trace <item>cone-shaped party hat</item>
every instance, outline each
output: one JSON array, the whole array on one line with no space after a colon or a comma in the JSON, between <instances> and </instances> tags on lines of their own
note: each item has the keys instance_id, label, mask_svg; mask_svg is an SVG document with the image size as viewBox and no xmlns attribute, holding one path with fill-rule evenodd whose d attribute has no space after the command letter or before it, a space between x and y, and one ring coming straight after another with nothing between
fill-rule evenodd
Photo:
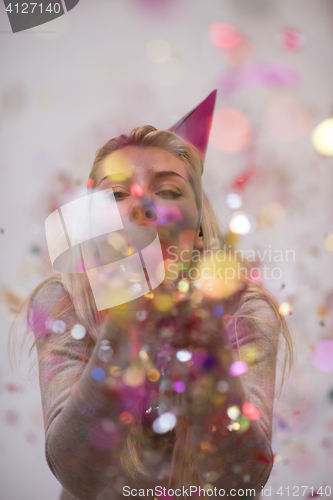
<instances>
[{"instance_id":1,"label":"cone-shaped party hat","mask_svg":"<svg viewBox=\"0 0 333 500\"><path fill-rule=\"evenodd\" d=\"M194 145L197 149L203 165L207 148L212 121L216 98L217 90L214 90L209 94L207 98L203 101L171 127L170 126L169 130L176 133L184 139Z\"/></svg>"}]
</instances>

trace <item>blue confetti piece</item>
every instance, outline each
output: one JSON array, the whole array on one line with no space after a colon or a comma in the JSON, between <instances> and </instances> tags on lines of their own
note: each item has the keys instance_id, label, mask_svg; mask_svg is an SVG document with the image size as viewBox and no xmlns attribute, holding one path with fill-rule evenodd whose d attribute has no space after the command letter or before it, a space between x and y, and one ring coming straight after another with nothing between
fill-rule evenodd
<instances>
[{"instance_id":1,"label":"blue confetti piece","mask_svg":"<svg viewBox=\"0 0 333 500\"><path fill-rule=\"evenodd\" d=\"M105 379L105 371L100 367L96 366L92 368L91 373L92 376L96 381L101 382Z\"/></svg>"},{"instance_id":2,"label":"blue confetti piece","mask_svg":"<svg viewBox=\"0 0 333 500\"><path fill-rule=\"evenodd\" d=\"M218 305L214 307L213 311L213 315L217 317L221 317L223 315L225 311L223 307L224 306Z\"/></svg>"}]
</instances>

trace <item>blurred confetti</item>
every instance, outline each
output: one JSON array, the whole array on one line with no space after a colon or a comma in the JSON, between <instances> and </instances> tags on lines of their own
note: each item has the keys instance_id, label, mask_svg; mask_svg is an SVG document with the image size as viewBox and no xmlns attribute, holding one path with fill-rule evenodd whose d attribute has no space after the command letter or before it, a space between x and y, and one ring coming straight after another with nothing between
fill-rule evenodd
<instances>
[{"instance_id":1,"label":"blurred confetti","mask_svg":"<svg viewBox=\"0 0 333 500\"><path fill-rule=\"evenodd\" d=\"M274 468L270 481L288 482L316 477L328 470L333 472L332 449L333 418L332 358L333 299L330 268L333 249L331 176L330 161L333 154L333 122L332 118L329 39L322 24L303 6L296 16L265 0L233 0L223 13L206 9L201 19L181 16L167 27L167 15L187 14L176 0L132 0L125 24L117 22L125 34L115 53L114 49L93 56L96 65L73 77L73 89L65 86L72 105L59 110L68 119L57 121L56 111L65 103L61 88L51 70L44 81L44 66L39 76L34 63L24 79L9 78L0 95L1 129L26 118L42 131L49 112L66 139L65 146L58 147L58 135L53 143L50 125L49 141L27 138L29 149L22 138L22 150L28 162L16 161L11 141L7 160L18 166L18 180L24 182L24 168L29 172L29 196L36 200L35 215L25 224L30 240L25 244L29 255L13 256L13 277L20 282L18 287L2 286L2 306L12 315L18 311L27 295L24 288L31 289L45 253L43 222L46 216L85 186L87 173L92 163L94 151L112 137L146 121L159 127L163 121L159 112L164 109L178 117L174 106L192 97L209 82L217 82L219 89L210 142L212 146L205 179L208 197L215 204L224 227L231 229L226 241L262 252L268 249L289 247L296 251L296 263L280 262L282 278L264 283L278 300L280 315L286 318L298 343L295 349L300 358L275 410ZM149 345L142 345L132 363L126 370L114 364L109 371L96 366L90 371L95 384L105 384L111 389L123 384L130 399L135 400L146 381L152 388L152 400L146 410L153 432L162 436L175 428L178 415L167 399L172 390L182 397L190 385L181 378L181 370L206 368L214 365L214 358L204 347L194 350L182 345L177 347L174 361L179 370L172 379L167 369L171 351L164 345L158 354L155 367ZM219 288L213 280L202 280L192 293L187 279L182 279L176 289L162 295L150 292L145 296L146 302L134 315L147 336L152 330L148 310L182 321L176 306L187 297L192 309L202 321L207 320L206 298L222 298L235 291L239 284L236 279L227 290ZM119 426L130 426L135 418L133 409L127 401L118 421L103 419L88 427L78 429L82 441L107 452L119 444ZM70 335L71 344L83 348L91 338L86 327L79 323L67 329L65 322L51 318L43 311L38 311L36 322L55 336ZM12 407L3 411L2 422L16 432L22 430L22 438L36 448L42 446L44 440L32 429L43 426L42 413L35 416L24 431L22 411ZM242 405L228 405L229 429L235 436L245 431L262 416L255 402L246 401ZM230 374L234 377L245 375L260 358L258 350L242 345L242 360L231 363ZM49 34L33 31L32 39L61 39L67 44L73 22L65 15ZM156 226L183 221L178 207L160 204L156 212ZM66 362L62 355L51 355L42 371L43 380L50 383ZM233 386L221 378L212 386L216 393L212 401L217 407L229 398ZM90 86L94 95L85 110L88 126L74 138L73 129L81 127L82 117L74 107L76 100L86 102ZM3 393L8 399L25 398L25 389L16 382L5 382ZM97 358L103 363L111 363L115 353L108 340L100 342ZM118 250L127 249L127 242L118 234L110 234L107 244ZM12 236L14 218L3 222L0 231L4 243ZM199 444L202 456L208 455L214 447L214 439L203 437ZM144 449L144 455L153 466L163 460L159 451ZM207 488L213 485L222 472L213 468L204 473ZM173 335L172 326L166 322L157 332L166 343ZM216 306L207 314L210 319L227 318L223 306ZM131 184L131 195L144 200L146 195L140 184ZM136 30L138 13L148 21L143 37ZM179 238L185 249L194 232L184 230ZM28 79L41 82L36 93L31 98ZM122 174L113 180L122 181L129 178L130 168L123 164ZM246 475L236 463L234 472L242 475L244 482L251 482L251 471ZM271 461L258 450L254 450L256 460L266 465ZM108 36L115 33L112 16L106 17ZM68 145L71 151L70 168L63 164ZM198 394L209 394L204 376ZM42 194L35 193L33 185L42 182ZM252 282L261 283L263 278L259 270ZM112 161L107 164L107 174L114 175ZM23 191L17 207L25 210ZM149 28L149 16L156 16L153 29ZM122 479L117 477L114 482L121 492ZM94 47L82 45L81 55ZM105 109L102 116L96 116L96 109ZM60 59L54 67L56 74L61 66ZM163 396L161 404L157 401L158 390ZM94 188L94 182L89 180L86 187ZM260 266L260 257L252 263ZM131 10L136 11L131 24ZM25 136L18 127L19 138Z\"/></svg>"},{"instance_id":2,"label":"blurred confetti","mask_svg":"<svg viewBox=\"0 0 333 500\"><path fill-rule=\"evenodd\" d=\"M299 74L294 67L280 62L272 62L270 63L249 65L245 68L228 70L220 79L220 90L226 97L245 86L269 86L287 88L297 88L301 83Z\"/></svg>"},{"instance_id":3,"label":"blurred confetti","mask_svg":"<svg viewBox=\"0 0 333 500\"><path fill-rule=\"evenodd\" d=\"M305 44L305 38L303 34L298 30L291 27L287 27L282 30L282 32L278 34L276 39L279 47L285 50L290 51L298 51L304 48Z\"/></svg>"},{"instance_id":4,"label":"blurred confetti","mask_svg":"<svg viewBox=\"0 0 333 500\"><path fill-rule=\"evenodd\" d=\"M4 287L1 292L1 299L2 303L5 307L9 313L14 315L18 313L20 309L28 295L24 290L17 287Z\"/></svg>"},{"instance_id":5,"label":"blurred confetti","mask_svg":"<svg viewBox=\"0 0 333 500\"><path fill-rule=\"evenodd\" d=\"M311 134L312 124L312 118L302 107L298 101L290 96L284 95L276 98L270 102L266 109L265 116L265 120L269 131L277 140L284 142L293 142Z\"/></svg>"},{"instance_id":6,"label":"blurred confetti","mask_svg":"<svg viewBox=\"0 0 333 500\"><path fill-rule=\"evenodd\" d=\"M315 127L312 133L312 142L314 147L320 154L329 156L333 154L333 117L325 120Z\"/></svg>"},{"instance_id":7,"label":"blurred confetti","mask_svg":"<svg viewBox=\"0 0 333 500\"><path fill-rule=\"evenodd\" d=\"M323 372L329 372L333 371L333 340L327 339L328 340L323 340L317 343L314 348L312 356L312 362L315 368Z\"/></svg>"},{"instance_id":8,"label":"blurred confetti","mask_svg":"<svg viewBox=\"0 0 333 500\"><path fill-rule=\"evenodd\" d=\"M249 143L251 136L251 127L246 117L239 111L235 109L220 109L215 112L213 122L211 133L211 143L219 150L226 153L235 153L244 149Z\"/></svg>"},{"instance_id":9,"label":"blurred confetti","mask_svg":"<svg viewBox=\"0 0 333 500\"><path fill-rule=\"evenodd\" d=\"M248 234L251 230L251 223L247 215L243 212L238 211L240 212L235 212L230 222L229 227L232 232L238 234L244 235Z\"/></svg>"}]
</instances>

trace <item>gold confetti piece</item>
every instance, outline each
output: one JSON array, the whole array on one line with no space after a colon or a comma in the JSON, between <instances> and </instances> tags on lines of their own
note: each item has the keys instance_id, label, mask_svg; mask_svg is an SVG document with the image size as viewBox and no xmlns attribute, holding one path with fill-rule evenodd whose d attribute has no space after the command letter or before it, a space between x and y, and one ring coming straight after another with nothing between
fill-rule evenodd
<instances>
[{"instance_id":1,"label":"gold confetti piece","mask_svg":"<svg viewBox=\"0 0 333 500\"><path fill-rule=\"evenodd\" d=\"M116 377L121 375L121 371L120 367L116 366L112 366L109 370L109 373L114 376Z\"/></svg>"},{"instance_id":2,"label":"gold confetti piece","mask_svg":"<svg viewBox=\"0 0 333 500\"><path fill-rule=\"evenodd\" d=\"M291 314L291 307L289 303L288 302L284 302L280 305L279 309L279 313L281 316L285 316L289 314Z\"/></svg>"},{"instance_id":3,"label":"gold confetti piece","mask_svg":"<svg viewBox=\"0 0 333 500\"><path fill-rule=\"evenodd\" d=\"M125 370L125 371L123 375L123 379L126 385L134 387L138 386L143 384L146 376L146 372L144 369L140 369L135 367L130 367Z\"/></svg>"},{"instance_id":4,"label":"gold confetti piece","mask_svg":"<svg viewBox=\"0 0 333 500\"><path fill-rule=\"evenodd\" d=\"M162 312L164 312L169 311L173 304L172 298L169 296L165 294L160 294L162 295L157 295L154 299L154 304L156 308L157 309Z\"/></svg>"},{"instance_id":5,"label":"gold confetti piece","mask_svg":"<svg viewBox=\"0 0 333 500\"><path fill-rule=\"evenodd\" d=\"M325 239L325 246L328 251L333 252L333 234L329 234Z\"/></svg>"},{"instance_id":6,"label":"gold confetti piece","mask_svg":"<svg viewBox=\"0 0 333 500\"><path fill-rule=\"evenodd\" d=\"M201 449L203 452L207 452L211 450L212 446L210 442L211 441L202 441L200 447L201 445Z\"/></svg>"},{"instance_id":7,"label":"gold confetti piece","mask_svg":"<svg viewBox=\"0 0 333 500\"><path fill-rule=\"evenodd\" d=\"M147 377L150 381L155 382L160 379L160 374L158 370L153 368L153 369L148 370L147 375Z\"/></svg>"}]
</instances>

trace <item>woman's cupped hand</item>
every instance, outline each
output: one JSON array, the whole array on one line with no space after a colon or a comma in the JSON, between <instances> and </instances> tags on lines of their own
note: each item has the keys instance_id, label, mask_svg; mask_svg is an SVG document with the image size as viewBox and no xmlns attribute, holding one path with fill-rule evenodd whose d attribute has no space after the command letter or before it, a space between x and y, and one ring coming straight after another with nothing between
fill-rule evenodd
<instances>
[{"instance_id":1,"label":"woman's cupped hand","mask_svg":"<svg viewBox=\"0 0 333 500\"><path fill-rule=\"evenodd\" d=\"M179 276L176 280L165 282L148 294L128 303L110 310L101 329L101 337L109 340L115 353L113 361L119 367L125 384L138 389L145 395L145 407L149 408L152 402L157 406L162 402L166 411L173 409L177 414L177 408L173 408L176 393L184 393L183 398L186 402L188 417L198 422L208 417L220 394L216 389L218 381L226 378L232 359L231 347L225 325L227 319L237 311L240 299L246 288L246 282L240 282L229 291L221 283L211 282L196 282Z\"/></svg>"}]
</instances>

